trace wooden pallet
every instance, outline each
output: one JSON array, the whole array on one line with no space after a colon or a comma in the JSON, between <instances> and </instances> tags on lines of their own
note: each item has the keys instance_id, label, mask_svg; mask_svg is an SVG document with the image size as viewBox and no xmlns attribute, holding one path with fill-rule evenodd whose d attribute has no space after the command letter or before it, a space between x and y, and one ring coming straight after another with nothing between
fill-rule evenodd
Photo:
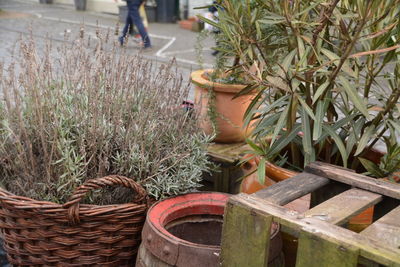
<instances>
[{"instance_id":1,"label":"wooden pallet","mask_svg":"<svg viewBox=\"0 0 400 267\"><path fill-rule=\"evenodd\" d=\"M317 162L308 166L303 173L251 195L241 194L231 197L226 207L224 221L221 252L222 266L230 267L239 266L254 267L267 266L270 228L272 221L280 222L282 232L298 237L298 247L296 261L296 266L304 267L317 266L338 267L357 266L361 264L368 266L400 266L400 186L398 185L364 176L336 166ZM375 204L374 223L361 232L356 233L345 228L345 224L348 219ZM304 213L300 213L286 209L282 206L296 199L311 192L311 209Z\"/></svg>"}]
</instances>

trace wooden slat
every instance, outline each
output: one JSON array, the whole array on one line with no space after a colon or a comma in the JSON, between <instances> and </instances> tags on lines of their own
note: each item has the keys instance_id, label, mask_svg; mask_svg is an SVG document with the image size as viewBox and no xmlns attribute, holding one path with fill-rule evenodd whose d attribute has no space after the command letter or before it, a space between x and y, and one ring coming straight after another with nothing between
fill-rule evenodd
<instances>
[{"instance_id":1,"label":"wooden slat","mask_svg":"<svg viewBox=\"0 0 400 267\"><path fill-rule=\"evenodd\" d=\"M270 235L270 231L272 222L272 216L266 216L248 209L228 203L225 210L221 249L221 258L223 267L239 267L248 266L267 267L268 263Z\"/></svg>"},{"instance_id":2,"label":"wooden slat","mask_svg":"<svg viewBox=\"0 0 400 267\"><path fill-rule=\"evenodd\" d=\"M363 175L352 172L334 165L329 164L320 162L314 162L307 166L305 169L306 172L310 173L327 178L347 184L359 188L391 197L396 199L400 199L400 185L376 179Z\"/></svg>"},{"instance_id":3,"label":"wooden slat","mask_svg":"<svg viewBox=\"0 0 400 267\"><path fill-rule=\"evenodd\" d=\"M306 217L294 211L290 211L283 207L256 197L251 195L243 194L239 194L230 198L229 202L233 205L241 206L253 212L259 213L268 216L272 215L274 221L280 223L282 227L281 230L287 233L289 228L291 230L290 234L299 234L302 229L307 228L314 232L319 232L322 237L334 240L340 243L344 243L359 248L359 255L364 258L387 266L400 266L400 254L398 250L390 247L382 246L383 243L356 233L344 228L313 218Z\"/></svg>"},{"instance_id":4,"label":"wooden slat","mask_svg":"<svg viewBox=\"0 0 400 267\"><path fill-rule=\"evenodd\" d=\"M257 197L261 198L279 205L284 205L315 190L316 189L329 183L329 179L306 173L301 173L291 178L278 183L257 192L253 194Z\"/></svg>"},{"instance_id":5,"label":"wooden slat","mask_svg":"<svg viewBox=\"0 0 400 267\"><path fill-rule=\"evenodd\" d=\"M322 234L318 232L313 232L312 229L306 228L300 232L296 262L296 267L318 267L322 266L327 267L356 267L358 264L359 251L357 247L345 243L339 242L335 239L327 238Z\"/></svg>"},{"instance_id":6,"label":"wooden slat","mask_svg":"<svg viewBox=\"0 0 400 267\"><path fill-rule=\"evenodd\" d=\"M400 206L399 206L375 222L360 233L361 235L383 241L387 245L392 247L398 249L398 253L400 254Z\"/></svg>"},{"instance_id":7,"label":"wooden slat","mask_svg":"<svg viewBox=\"0 0 400 267\"><path fill-rule=\"evenodd\" d=\"M345 223L348 219L357 214L361 211L377 203L382 199L381 195L370 192L364 190L356 189L350 189L330 199L311 209L303 214L307 217L314 217L321 220L334 224L341 224Z\"/></svg>"}]
</instances>

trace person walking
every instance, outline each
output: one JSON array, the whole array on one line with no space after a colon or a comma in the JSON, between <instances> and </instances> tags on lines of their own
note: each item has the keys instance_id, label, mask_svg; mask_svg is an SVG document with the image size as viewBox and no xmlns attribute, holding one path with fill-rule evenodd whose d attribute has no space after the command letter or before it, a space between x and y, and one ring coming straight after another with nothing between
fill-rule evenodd
<instances>
[{"instance_id":1,"label":"person walking","mask_svg":"<svg viewBox=\"0 0 400 267\"><path fill-rule=\"evenodd\" d=\"M123 45L126 39L126 35L127 35L130 28L134 26L136 26L137 30L138 30L141 37L144 45L144 49L152 48L151 47L151 42L148 34L146 29L145 28L141 17L139 11L140 6L143 4L144 0L123 0L127 2L128 14L126 20L125 25L123 29L122 34L119 38L119 41L121 45ZM115 0L116 3L119 0Z\"/></svg>"}]
</instances>

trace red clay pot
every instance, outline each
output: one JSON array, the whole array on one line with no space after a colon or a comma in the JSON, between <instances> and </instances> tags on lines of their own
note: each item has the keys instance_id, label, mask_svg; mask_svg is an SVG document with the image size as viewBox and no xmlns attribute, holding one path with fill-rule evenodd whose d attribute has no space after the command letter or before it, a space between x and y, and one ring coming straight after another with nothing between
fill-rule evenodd
<instances>
[{"instance_id":1,"label":"red clay pot","mask_svg":"<svg viewBox=\"0 0 400 267\"><path fill-rule=\"evenodd\" d=\"M214 140L215 142L228 143L242 142L250 133L251 129L243 127L243 121L244 115L254 95L244 95L233 99L233 97L245 87L244 85L234 84L224 84L210 81L205 74L210 73L214 70L200 70L192 73L191 76L191 80L195 87L195 106L198 107L199 117L199 123L204 132L209 135L213 134L213 128L208 113L210 101L210 95L209 90L213 90L215 97L216 122L217 134Z\"/></svg>"}]
</instances>

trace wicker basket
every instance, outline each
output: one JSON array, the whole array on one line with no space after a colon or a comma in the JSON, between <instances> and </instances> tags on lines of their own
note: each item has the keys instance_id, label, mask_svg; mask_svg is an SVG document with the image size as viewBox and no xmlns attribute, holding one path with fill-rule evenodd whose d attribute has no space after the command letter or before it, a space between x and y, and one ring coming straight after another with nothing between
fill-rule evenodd
<instances>
[{"instance_id":1,"label":"wicker basket","mask_svg":"<svg viewBox=\"0 0 400 267\"><path fill-rule=\"evenodd\" d=\"M77 189L67 204L61 205L49 202L39 201L14 195L0 188L0 222L1 234L4 241L4 247L8 255L9 262L15 266L133 266L137 251L140 244L140 237L147 210L147 196L145 190L132 180L121 176L109 176L101 178L89 180ZM133 189L136 193L133 203L101 206L84 204L79 203L88 191L106 186L114 186L119 185Z\"/></svg>"}]
</instances>

